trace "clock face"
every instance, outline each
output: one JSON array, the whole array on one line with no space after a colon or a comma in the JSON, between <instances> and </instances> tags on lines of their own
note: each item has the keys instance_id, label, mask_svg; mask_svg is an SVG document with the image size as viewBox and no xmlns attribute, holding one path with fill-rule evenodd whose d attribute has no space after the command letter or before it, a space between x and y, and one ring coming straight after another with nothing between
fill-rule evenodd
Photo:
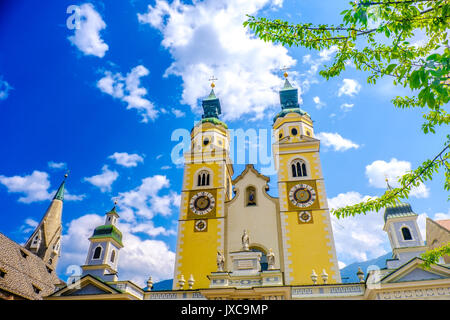
<instances>
[{"instance_id":1,"label":"clock face","mask_svg":"<svg viewBox=\"0 0 450 320\"><path fill-rule=\"evenodd\" d=\"M207 225L207 221L205 220L196 220L195 225L195 231L200 232L206 231Z\"/></svg>"},{"instance_id":2,"label":"clock face","mask_svg":"<svg viewBox=\"0 0 450 320\"><path fill-rule=\"evenodd\" d=\"M297 184L292 187L289 192L289 198L292 203L293 204L298 207L304 208L312 205L316 199L316 193L313 187L307 184Z\"/></svg>"},{"instance_id":3,"label":"clock face","mask_svg":"<svg viewBox=\"0 0 450 320\"><path fill-rule=\"evenodd\" d=\"M298 216L299 222L304 223L312 222L312 216L311 212L306 211L302 211L298 213Z\"/></svg>"},{"instance_id":4,"label":"clock face","mask_svg":"<svg viewBox=\"0 0 450 320\"><path fill-rule=\"evenodd\" d=\"M202 191L203 192L199 192L192 197L190 201L190 208L192 212L198 215L204 215L209 213L213 209L215 205L215 201L214 197L211 193Z\"/></svg>"}]
</instances>

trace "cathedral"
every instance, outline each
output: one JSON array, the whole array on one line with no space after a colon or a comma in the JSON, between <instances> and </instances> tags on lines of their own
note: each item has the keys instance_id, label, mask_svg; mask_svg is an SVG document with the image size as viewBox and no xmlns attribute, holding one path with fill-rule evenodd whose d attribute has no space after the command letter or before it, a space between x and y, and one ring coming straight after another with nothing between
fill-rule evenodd
<instances>
[{"instance_id":1,"label":"cathedral","mask_svg":"<svg viewBox=\"0 0 450 320\"><path fill-rule=\"evenodd\" d=\"M432 246L436 247L450 241L449 221L427 221L427 233L426 246L417 224L417 215L406 202L384 208L384 229L392 247L392 258L387 260L385 268L357 272L358 282L343 283L340 275L320 158L320 140L315 138L312 118L298 105L298 88L292 87L285 72L285 82L279 93L281 110L273 117L272 127L275 140L271 148L277 173L278 197L269 196L269 177L262 174L251 164L247 164L242 172L236 177L230 155L230 136L227 125L220 120L221 104L214 91L214 82L210 94L202 102L203 112L202 119L192 128L190 148L184 155L184 169L178 225L176 256L171 289L155 290L151 275L144 289L128 280L119 280L118 267L120 251L126 244L118 227L119 215L115 206L106 214L104 224L96 227L92 235L81 274L64 283L53 273L60 251L62 205L64 194L64 180L42 221L23 248L1 234L0 267L0 291L4 298L43 299L49 300L90 299L155 300L170 299L359 299L450 299L450 267L447 257L429 269L423 267L420 255ZM6 280L12 273L6 247L20 260L20 251L33 258L33 264L47 277L42 284L32 283L37 276L28 273L28 291L39 288L40 292L27 295Z\"/></svg>"}]
</instances>

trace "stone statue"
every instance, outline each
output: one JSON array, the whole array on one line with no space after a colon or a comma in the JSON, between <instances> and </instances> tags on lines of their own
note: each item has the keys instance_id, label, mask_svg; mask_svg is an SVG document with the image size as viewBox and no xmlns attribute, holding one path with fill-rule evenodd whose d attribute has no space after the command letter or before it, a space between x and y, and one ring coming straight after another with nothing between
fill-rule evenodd
<instances>
[{"instance_id":1,"label":"stone statue","mask_svg":"<svg viewBox=\"0 0 450 320\"><path fill-rule=\"evenodd\" d=\"M242 249L245 251L249 251L249 237L247 231L248 230L244 230L244 232L242 238Z\"/></svg>"},{"instance_id":2,"label":"stone statue","mask_svg":"<svg viewBox=\"0 0 450 320\"><path fill-rule=\"evenodd\" d=\"M256 205L255 196L255 192L252 188L251 190L250 188L248 196L248 200L247 204L248 206L252 206Z\"/></svg>"},{"instance_id":3,"label":"stone statue","mask_svg":"<svg viewBox=\"0 0 450 320\"><path fill-rule=\"evenodd\" d=\"M217 251L217 271L219 272L223 272L224 270L224 255L219 251Z\"/></svg>"},{"instance_id":4,"label":"stone statue","mask_svg":"<svg viewBox=\"0 0 450 320\"><path fill-rule=\"evenodd\" d=\"M272 250L272 248L270 248L268 254L267 253L268 270L274 270L275 268L275 256Z\"/></svg>"}]
</instances>

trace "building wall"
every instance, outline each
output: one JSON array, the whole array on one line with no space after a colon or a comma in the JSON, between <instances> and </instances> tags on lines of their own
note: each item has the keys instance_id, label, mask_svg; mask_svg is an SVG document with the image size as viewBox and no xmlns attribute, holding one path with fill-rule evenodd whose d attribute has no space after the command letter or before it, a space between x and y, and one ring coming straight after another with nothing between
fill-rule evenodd
<instances>
[{"instance_id":1,"label":"building wall","mask_svg":"<svg viewBox=\"0 0 450 320\"><path fill-rule=\"evenodd\" d=\"M312 284L311 275L313 269L319 276L320 283L320 275L324 269L328 275L328 283L337 283L341 282L337 260L332 229L319 153L319 141L311 139L302 140L297 136L274 147L278 172L281 224L283 243L284 269L286 285L301 285ZM294 185L299 183L315 186L316 200L311 206L303 208L294 208L289 199L289 192ZM287 115L293 123L286 122L289 118L275 123L274 129L286 127L285 132L289 132L293 126L300 132L306 128L303 118L298 115L291 116ZM294 178L291 173L290 163L297 157L305 161L308 173L307 177ZM311 223L300 223L298 214L303 211L310 211L313 218Z\"/></svg>"},{"instance_id":2,"label":"building wall","mask_svg":"<svg viewBox=\"0 0 450 320\"><path fill-rule=\"evenodd\" d=\"M412 219L410 220L396 221L392 223L392 229L395 233L395 237L397 240L397 244L396 242L397 247L408 247L419 246L423 245L423 241L418 226L416 222L417 217L412 217ZM404 240L403 235L401 229L405 227L409 228L412 238L412 240Z\"/></svg>"},{"instance_id":3,"label":"building wall","mask_svg":"<svg viewBox=\"0 0 450 320\"><path fill-rule=\"evenodd\" d=\"M183 186L181 197L176 259L175 263L173 289L178 289L178 281L182 274L186 281L185 287L187 288L187 282L191 275L195 278L194 288L209 288L209 281L207 275L217 270L216 257L219 250L224 252L225 242L224 238L225 220L225 202L227 198L226 181L230 179L228 152L222 148L228 145L228 133L222 126L216 126L208 123L193 129L191 146L193 150L185 155L186 160L184 169ZM190 201L195 194L203 191L211 193L215 199L214 209L204 216L195 215L190 208ZM197 186L197 173L204 169L210 172L210 186ZM201 219L207 222L207 228L201 232L195 229L195 223ZM210 141L206 147L203 143L205 137L209 137Z\"/></svg>"},{"instance_id":4,"label":"building wall","mask_svg":"<svg viewBox=\"0 0 450 320\"><path fill-rule=\"evenodd\" d=\"M265 191L267 181L259 176L252 170L248 170L246 174L233 186L236 191L236 195L230 202L226 203L227 210L226 229L226 236L227 252L225 265L227 270L231 270L230 260L228 253L242 250L242 237L244 229L248 231L250 242L250 247L258 247L264 250L265 253L272 249L275 255L275 268L280 269L281 252L279 216L277 199L271 198ZM248 187L254 187L256 191L256 206L247 206L248 201L246 191Z\"/></svg>"},{"instance_id":5,"label":"building wall","mask_svg":"<svg viewBox=\"0 0 450 320\"><path fill-rule=\"evenodd\" d=\"M445 228L432 220L427 218L426 225L426 235L427 247L430 249L434 249L450 242L450 231ZM445 265L450 263L450 256L448 255L443 257Z\"/></svg>"}]
</instances>

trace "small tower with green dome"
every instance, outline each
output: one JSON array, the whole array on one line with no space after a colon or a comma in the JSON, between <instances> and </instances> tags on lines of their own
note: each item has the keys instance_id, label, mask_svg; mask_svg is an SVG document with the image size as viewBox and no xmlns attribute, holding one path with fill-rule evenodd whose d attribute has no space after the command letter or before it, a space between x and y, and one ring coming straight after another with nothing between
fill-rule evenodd
<instances>
[{"instance_id":1,"label":"small tower with green dome","mask_svg":"<svg viewBox=\"0 0 450 320\"><path fill-rule=\"evenodd\" d=\"M426 251L426 246L424 244L417 222L418 215L413 211L411 205L407 203L400 202L396 204L386 206L384 214L384 222L385 222L383 230L388 234L393 254L392 259L386 260L386 265L388 269L397 268L404 264L413 258L419 256ZM387 188L390 190L392 189L386 177Z\"/></svg>"},{"instance_id":2,"label":"small tower with green dome","mask_svg":"<svg viewBox=\"0 0 450 320\"><path fill-rule=\"evenodd\" d=\"M116 210L116 201L114 206L106 215L104 224L95 228L93 234L89 239L90 243L85 265L82 266L83 271L83 275L88 274L99 277L106 281L118 281L117 272L119 250L123 247L122 238L122 234L117 227L117 223L119 216Z\"/></svg>"}]
</instances>

